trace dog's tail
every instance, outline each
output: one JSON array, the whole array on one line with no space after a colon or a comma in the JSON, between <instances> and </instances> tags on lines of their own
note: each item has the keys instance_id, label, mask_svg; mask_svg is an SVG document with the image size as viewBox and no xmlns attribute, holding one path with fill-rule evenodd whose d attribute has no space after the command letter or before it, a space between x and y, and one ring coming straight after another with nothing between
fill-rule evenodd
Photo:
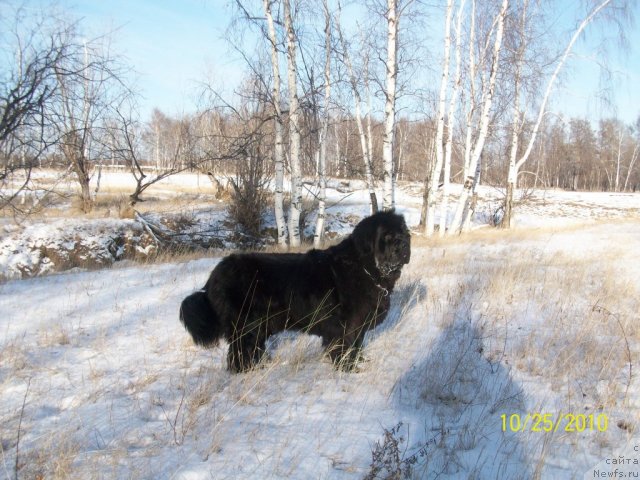
<instances>
[{"instance_id":1,"label":"dog's tail","mask_svg":"<svg viewBox=\"0 0 640 480\"><path fill-rule=\"evenodd\" d=\"M219 317L212 307L209 301L205 290L199 290L186 297L182 302L180 308L180 320L193 339L196 344L203 346L210 346L216 343L218 339L224 335L224 331Z\"/></svg>"}]
</instances>

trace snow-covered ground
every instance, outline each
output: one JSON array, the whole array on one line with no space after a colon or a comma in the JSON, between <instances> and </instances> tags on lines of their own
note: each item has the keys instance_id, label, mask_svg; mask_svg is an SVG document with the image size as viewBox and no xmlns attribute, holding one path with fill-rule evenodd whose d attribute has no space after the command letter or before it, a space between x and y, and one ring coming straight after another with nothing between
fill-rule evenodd
<instances>
[{"instance_id":1,"label":"snow-covered ground","mask_svg":"<svg viewBox=\"0 0 640 480\"><path fill-rule=\"evenodd\" d=\"M409 478L479 479L580 478L601 461L604 468L636 469L640 391L636 372L640 350L640 212L640 195L541 192L518 211L520 228L512 232L482 231L463 237L435 241L414 237L411 263L404 269L386 322L368 335L360 373L338 373L323 356L318 339L307 335L281 335L272 341L269 360L253 372L233 376L224 369L226 344L207 351L194 346L177 319L181 298L203 285L219 258L209 257L181 262L139 265L127 263L96 271L76 271L0 283L0 476L26 478L343 479L398 478L389 472L411 472ZM330 230L343 234L367 211L365 191L342 193L333 189ZM411 225L418 224L420 197L415 186L407 185L398 192L397 203ZM485 190L477 227L498 197L489 189ZM572 432L568 413L596 421ZM521 431L503 431L503 417L528 423ZM542 419L528 414L548 414L554 428L549 431ZM606 462L622 455L633 461L625 464Z\"/></svg>"}]
</instances>

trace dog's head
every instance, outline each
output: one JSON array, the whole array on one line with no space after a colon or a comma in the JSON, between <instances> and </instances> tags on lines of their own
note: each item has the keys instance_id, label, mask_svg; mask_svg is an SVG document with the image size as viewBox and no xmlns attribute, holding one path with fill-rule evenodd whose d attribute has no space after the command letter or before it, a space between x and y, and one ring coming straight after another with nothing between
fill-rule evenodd
<instances>
[{"instance_id":1,"label":"dog's head","mask_svg":"<svg viewBox=\"0 0 640 480\"><path fill-rule=\"evenodd\" d=\"M355 244L361 256L368 258L375 266L380 277L394 281L398 279L403 265L409 263L410 257L410 235L403 216L391 211L377 213L362 220L355 228L352 234Z\"/></svg>"}]
</instances>

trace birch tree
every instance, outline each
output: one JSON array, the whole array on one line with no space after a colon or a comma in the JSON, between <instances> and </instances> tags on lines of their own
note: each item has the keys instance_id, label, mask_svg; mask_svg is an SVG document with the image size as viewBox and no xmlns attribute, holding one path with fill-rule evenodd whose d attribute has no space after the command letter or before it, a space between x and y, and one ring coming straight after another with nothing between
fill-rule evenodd
<instances>
[{"instance_id":1,"label":"birch tree","mask_svg":"<svg viewBox=\"0 0 640 480\"><path fill-rule=\"evenodd\" d=\"M533 127L532 132L526 147L522 155L516 161L517 155L517 139L512 140L507 181L507 189L505 201L505 215L502 223L505 228L509 228L511 224L512 216L513 193L517 186L518 175L521 168L529 158L538 134L539 129L546 110L546 106L558 75L566 62L576 42L588 25L595 19L597 15L611 3L611 0L604 0L595 5L579 24L573 33L548 80L538 111L537 117ZM514 101L514 129L518 128L520 120L520 106ZM519 71L523 66L517 64L515 68ZM523 22L526 22L526 17L523 17ZM519 63L523 61L521 57Z\"/></svg>"},{"instance_id":2,"label":"birch tree","mask_svg":"<svg viewBox=\"0 0 640 480\"><path fill-rule=\"evenodd\" d=\"M271 62L273 78L272 95L273 106L275 111L274 120L274 151L273 155L275 170L275 184L274 207L277 231L277 241L280 248L286 247L287 241L287 228L284 213L284 155L283 142L284 123L281 105L281 84L277 36L273 17L271 9L272 0L263 0L263 6L267 22L267 30L270 46Z\"/></svg>"},{"instance_id":3,"label":"birch tree","mask_svg":"<svg viewBox=\"0 0 640 480\"><path fill-rule=\"evenodd\" d=\"M451 161L453 145L453 137L456 124L455 110L461 83L461 29L465 0L461 0L458 10L456 22L455 33L456 42L455 49L455 66L456 66L449 103L447 117L447 136L445 144L443 174L443 181L441 205L439 234L441 237L445 235L447 228L449 195L451 171Z\"/></svg>"},{"instance_id":4,"label":"birch tree","mask_svg":"<svg viewBox=\"0 0 640 480\"><path fill-rule=\"evenodd\" d=\"M445 111L446 95L449 76L451 33L451 22L453 7L453 0L447 0L445 19L444 52L442 67L442 73L439 94L438 107L436 125L435 152L435 162L433 162L430 177L430 184L428 188L428 201L425 231L426 235L431 236L434 231L436 206L436 194L440 178L443 162L443 140L445 117ZM444 224L440 227L444 230Z\"/></svg>"},{"instance_id":5,"label":"birch tree","mask_svg":"<svg viewBox=\"0 0 640 480\"><path fill-rule=\"evenodd\" d=\"M369 192L370 212L372 214L378 212L378 203L376 194L372 169L372 144L371 121L371 107L370 94L367 87L367 100L368 106L366 131L363 123L361 109L362 102L358 83L351 60L351 56L340 25L339 21L336 21L336 29L340 40L342 57L344 63L347 68L347 72L349 77L349 82L354 99L354 111L356 124L359 136L363 163L365 171L365 181ZM368 54L365 54L365 68L364 70L365 80L368 75Z\"/></svg>"},{"instance_id":6,"label":"birch tree","mask_svg":"<svg viewBox=\"0 0 640 480\"><path fill-rule=\"evenodd\" d=\"M101 162L105 157L108 146L104 141L108 125L108 118L112 113L112 106L122 104L122 98L132 93L124 86L122 78L123 69L111 54L106 37L92 41L84 41L82 45L76 43L73 54L68 55L64 63L56 66L57 93L52 115L52 122L59 138L58 145L61 153L74 172L80 188L81 209L85 213L92 211L99 184ZM97 167L98 176L94 192L91 191L90 183Z\"/></svg>"},{"instance_id":7,"label":"birch tree","mask_svg":"<svg viewBox=\"0 0 640 480\"><path fill-rule=\"evenodd\" d=\"M484 147L488 131L493 97L495 92L499 61L504 31L504 24L509 0L503 0L499 11L494 22L496 29L493 47L493 53L489 69L489 77L482 93L480 123L476 139L470 152L469 163L465 167L465 180L449 232L458 232L462 230L465 213L469 214L471 196L479 175L479 163ZM467 137L471 136L468 130Z\"/></svg>"},{"instance_id":8,"label":"birch tree","mask_svg":"<svg viewBox=\"0 0 640 480\"><path fill-rule=\"evenodd\" d=\"M515 30L514 35L516 39L513 68L513 109L511 127L511 138L509 154L509 174L512 174L516 166L519 138L522 131L523 120L523 116L521 111L520 100L522 73L524 56L527 43L527 35L526 31L529 2L528 0L524 0L522 4L522 11L520 15L520 19ZM501 226L505 227L510 225L512 213L512 200L505 201L504 214ZM515 184L507 180L507 199L512 199Z\"/></svg>"},{"instance_id":9,"label":"birch tree","mask_svg":"<svg viewBox=\"0 0 640 480\"><path fill-rule=\"evenodd\" d=\"M387 9L386 13L387 27L387 56L385 65L386 69L385 98L384 123L383 152L383 163L384 169L383 176L384 180L383 201L383 210L390 210L395 207L394 162L393 153L393 149L395 129L395 119L396 87L398 64L397 60L399 15L398 8L398 0L387 0Z\"/></svg>"},{"instance_id":10,"label":"birch tree","mask_svg":"<svg viewBox=\"0 0 640 480\"><path fill-rule=\"evenodd\" d=\"M289 103L289 160L291 172L291 199L289 217L289 240L292 247L300 246L301 242L300 225L300 219L302 208L302 191L300 149L300 121L299 104L297 91L296 46L296 39L293 24L290 0L283 0L285 29L287 48L287 56Z\"/></svg>"},{"instance_id":11,"label":"birch tree","mask_svg":"<svg viewBox=\"0 0 640 480\"><path fill-rule=\"evenodd\" d=\"M627 170L623 187L623 191L627 191L628 186L631 175L636 162L639 155L640 145L640 127L640 117L636 122L636 135L635 142Z\"/></svg>"},{"instance_id":12,"label":"birch tree","mask_svg":"<svg viewBox=\"0 0 640 480\"><path fill-rule=\"evenodd\" d=\"M331 91L331 53L332 47L331 38L331 17L328 4L328 0L323 0L323 8L325 20L325 25L324 29L325 37L324 93L322 123L319 136L318 163L319 191L319 203L314 238L314 248L321 248L323 244L324 238L325 209L326 197L326 164L327 136L329 120L329 106Z\"/></svg>"}]
</instances>

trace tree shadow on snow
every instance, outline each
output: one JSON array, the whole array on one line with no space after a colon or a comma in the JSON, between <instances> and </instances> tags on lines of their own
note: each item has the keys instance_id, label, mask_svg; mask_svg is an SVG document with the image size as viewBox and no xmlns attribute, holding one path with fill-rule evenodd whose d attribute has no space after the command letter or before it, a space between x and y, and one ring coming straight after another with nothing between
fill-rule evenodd
<instances>
[{"instance_id":1,"label":"tree shadow on snow","mask_svg":"<svg viewBox=\"0 0 640 480\"><path fill-rule=\"evenodd\" d=\"M428 348L428 353L414 364L401 376L392 389L391 398L399 412L399 418L408 418L411 428L401 424L392 431L385 431L385 437L392 433L399 442L400 466L404 472L411 469L413 478L495 478L528 479L535 475L527 464L527 455L520 440L524 433L504 432L501 415L506 415L507 424L512 413L526 417L523 390L511 377L496 333L480 313L473 310L473 299L468 298L468 292L480 292L482 287L474 279L460 289L460 298L450 302L442 316L442 330Z\"/></svg>"}]
</instances>

